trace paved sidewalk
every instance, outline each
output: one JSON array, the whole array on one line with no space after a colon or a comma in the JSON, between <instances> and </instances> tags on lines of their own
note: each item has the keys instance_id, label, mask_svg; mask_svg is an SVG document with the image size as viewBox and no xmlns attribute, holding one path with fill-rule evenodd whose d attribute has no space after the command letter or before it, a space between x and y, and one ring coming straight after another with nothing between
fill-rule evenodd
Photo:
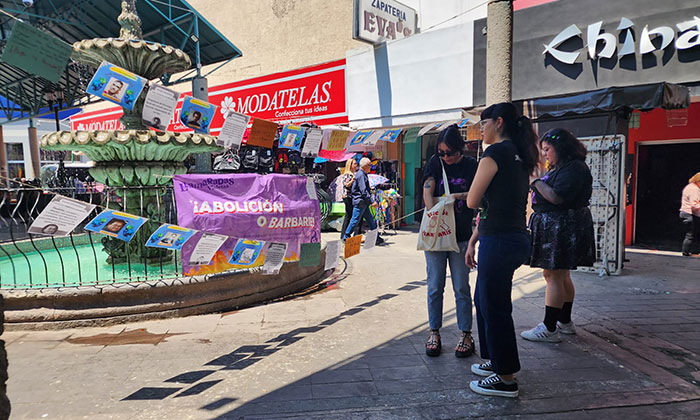
<instances>
[{"instance_id":1,"label":"paved sidewalk","mask_svg":"<svg viewBox=\"0 0 700 420\"><path fill-rule=\"evenodd\" d=\"M447 419L476 417L531 418L694 418L700 408L700 259L630 251L624 277L599 277L589 274L574 274L577 293L573 316L580 332L558 344L533 343L518 339L523 370L518 374L522 395L515 400L479 396L469 391L470 367L479 358L455 359L452 349L459 337L454 315L454 298L449 286L446 292L442 357L429 358L424 355L427 325L424 255L415 250L415 234L401 232L387 237L389 245L349 259L347 270L327 289L311 295L227 313L99 328L40 332L5 332L10 363L9 393L13 406L13 419L55 418L130 419ZM539 271L523 267L517 271L513 294L516 331L530 328L541 320L544 304L544 282ZM471 274L472 291L476 276Z\"/></svg>"}]
</instances>

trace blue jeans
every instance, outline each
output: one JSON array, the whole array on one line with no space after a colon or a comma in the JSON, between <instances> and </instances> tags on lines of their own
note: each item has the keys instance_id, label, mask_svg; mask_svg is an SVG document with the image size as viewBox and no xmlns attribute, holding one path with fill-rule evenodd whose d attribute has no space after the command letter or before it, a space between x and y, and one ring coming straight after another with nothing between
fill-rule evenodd
<instances>
[{"instance_id":1,"label":"blue jeans","mask_svg":"<svg viewBox=\"0 0 700 420\"><path fill-rule=\"evenodd\" d=\"M361 206L354 206L352 216L346 230L343 235L343 239L350 237L352 232L361 222L363 218L367 222L370 227L370 230L373 230L377 228L376 223L370 211L368 206L365 205Z\"/></svg>"},{"instance_id":2,"label":"blue jeans","mask_svg":"<svg viewBox=\"0 0 700 420\"><path fill-rule=\"evenodd\" d=\"M514 374L520 370L519 360L512 314L511 288L514 271L528 259L530 251L530 238L528 233L521 232L479 236L478 273L475 294L475 301L481 358L490 359L495 373L502 375Z\"/></svg>"},{"instance_id":3,"label":"blue jeans","mask_svg":"<svg viewBox=\"0 0 700 420\"><path fill-rule=\"evenodd\" d=\"M428 293L427 297L429 322L430 329L436 330L442 327L443 303L443 296L446 280L446 267L449 260L450 271L456 302L456 311L458 326L461 331L471 331L473 322L472 309L472 302L469 281L469 269L465 263L465 255L467 247L467 242L459 242L460 252L438 251L425 251Z\"/></svg>"}]
</instances>

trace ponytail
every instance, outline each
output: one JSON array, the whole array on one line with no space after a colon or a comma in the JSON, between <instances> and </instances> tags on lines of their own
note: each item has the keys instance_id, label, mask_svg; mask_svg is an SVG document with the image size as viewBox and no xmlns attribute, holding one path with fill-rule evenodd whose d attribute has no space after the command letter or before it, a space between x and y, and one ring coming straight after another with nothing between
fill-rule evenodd
<instances>
[{"instance_id":1,"label":"ponytail","mask_svg":"<svg viewBox=\"0 0 700 420\"><path fill-rule=\"evenodd\" d=\"M529 174L533 172L539 161L539 151L537 145L538 139L533 127L531 120L525 116L521 116L517 118L516 123L517 128L513 134L512 139L518 150L519 155L523 161L523 165Z\"/></svg>"},{"instance_id":2,"label":"ponytail","mask_svg":"<svg viewBox=\"0 0 700 420\"><path fill-rule=\"evenodd\" d=\"M533 172L539 161L539 152L537 146L538 138L534 131L531 120L525 116L518 116L516 108L511 102L504 102L492 105L485 109L481 114L481 119L493 119L502 118L504 124L503 135L509 138L517 148L519 156L523 162L523 166L529 174Z\"/></svg>"}]
</instances>

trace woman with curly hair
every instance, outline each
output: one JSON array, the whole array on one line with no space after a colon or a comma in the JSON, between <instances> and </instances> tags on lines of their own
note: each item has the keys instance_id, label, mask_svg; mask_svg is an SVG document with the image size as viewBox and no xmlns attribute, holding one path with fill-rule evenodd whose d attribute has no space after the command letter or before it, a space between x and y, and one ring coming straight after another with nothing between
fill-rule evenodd
<instances>
[{"instance_id":1,"label":"woman with curly hair","mask_svg":"<svg viewBox=\"0 0 700 420\"><path fill-rule=\"evenodd\" d=\"M533 214L530 219L530 226L532 241L530 266L543 268L543 275L546 281L544 321L532 329L522 332L521 336L529 341L560 342L560 334L575 334L575 328L571 318L571 314L575 291L569 272L580 266L592 266L595 260L594 230L591 213L588 207L592 192L592 177L589 168L585 162L587 151L584 145L570 132L558 127L547 132L540 140L540 148L549 165L550 169L545 175L531 182Z\"/></svg>"}]
</instances>

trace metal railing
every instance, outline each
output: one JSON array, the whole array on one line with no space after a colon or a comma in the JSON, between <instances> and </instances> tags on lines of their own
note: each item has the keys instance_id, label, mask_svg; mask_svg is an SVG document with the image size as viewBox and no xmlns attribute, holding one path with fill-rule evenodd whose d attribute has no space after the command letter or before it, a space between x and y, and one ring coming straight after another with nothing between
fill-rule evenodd
<instances>
[{"instance_id":1,"label":"metal railing","mask_svg":"<svg viewBox=\"0 0 700 420\"><path fill-rule=\"evenodd\" d=\"M144 187L110 187L95 183L81 183L73 187L49 188L32 187L25 185L0 189L0 288L13 288L62 287L137 282L146 280L182 277L179 265L179 252L145 247L147 236L161 223L177 223L175 205L172 186ZM91 215L66 237L51 237L26 233L28 228L51 200L54 194L64 195L78 200L98 205ZM151 219L152 228L140 230L131 242L125 242L84 230L87 223L106 207Z\"/></svg>"},{"instance_id":2,"label":"metal railing","mask_svg":"<svg viewBox=\"0 0 700 420\"><path fill-rule=\"evenodd\" d=\"M46 288L88 286L114 284L136 284L149 280L161 280L188 277L183 273L180 261L180 252L145 246L151 233L163 223L178 224L173 186L157 186L113 187L95 183L71 182L72 187L44 188L23 183L10 182L10 188L0 188L0 288ZM97 205L96 209L66 237L55 237L31 234L27 232L32 223L56 194ZM113 209L149 219L129 243L85 230L85 226L104 209ZM323 220L329 215L332 200L315 179ZM225 272L251 271L245 268Z\"/></svg>"}]
</instances>

